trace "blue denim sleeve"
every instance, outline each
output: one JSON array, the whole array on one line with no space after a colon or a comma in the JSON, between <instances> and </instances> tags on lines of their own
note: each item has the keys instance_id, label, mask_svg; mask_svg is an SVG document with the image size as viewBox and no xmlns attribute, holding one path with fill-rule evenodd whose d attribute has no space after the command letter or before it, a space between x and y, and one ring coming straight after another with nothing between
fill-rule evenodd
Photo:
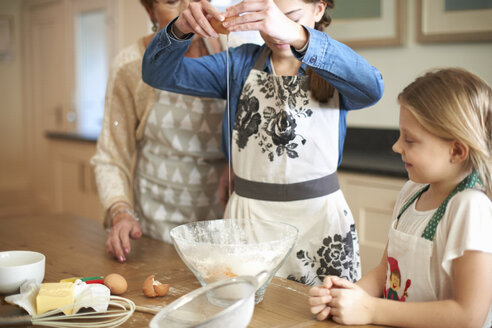
<instances>
[{"instance_id":1,"label":"blue denim sleeve","mask_svg":"<svg viewBox=\"0 0 492 328\"><path fill-rule=\"evenodd\" d=\"M309 66L322 77L332 84L338 91L340 95L340 109L359 109L373 105L382 97L384 89L384 85L382 77L379 71L368 63L363 57L359 55L346 45L333 39L326 33L305 27L310 35L309 45L304 55L293 51L295 56L304 63Z\"/></svg>"},{"instance_id":2,"label":"blue denim sleeve","mask_svg":"<svg viewBox=\"0 0 492 328\"><path fill-rule=\"evenodd\" d=\"M170 36L168 29L174 21L163 29L157 33L147 48L144 55L142 65L142 77L144 82L155 88L183 94L226 99L226 82L224 78L226 74L226 57L224 52L213 55L196 58L183 57L191 43L192 37L181 41Z\"/></svg>"},{"instance_id":3,"label":"blue denim sleeve","mask_svg":"<svg viewBox=\"0 0 492 328\"><path fill-rule=\"evenodd\" d=\"M223 52L198 58L189 58L184 56L191 42L191 38L180 40L171 37L168 29L172 26L174 20L157 34L147 48L145 52L142 64L142 77L144 82L155 88L189 95L227 99L227 52ZM263 48L255 44L244 44L235 48L229 48L230 82L230 94L228 107L231 113L224 111L222 144L223 150L227 159L230 142L228 138L232 133L232 129L238 102L243 85L251 69Z\"/></svg>"}]
</instances>

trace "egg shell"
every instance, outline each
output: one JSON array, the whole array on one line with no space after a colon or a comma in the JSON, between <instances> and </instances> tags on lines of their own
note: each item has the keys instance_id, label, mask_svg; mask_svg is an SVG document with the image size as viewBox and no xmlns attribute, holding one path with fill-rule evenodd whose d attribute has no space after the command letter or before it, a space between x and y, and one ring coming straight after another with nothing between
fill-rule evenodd
<instances>
[{"instance_id":1,"label":"egg shell","mask_svg":"<svg viewBox=\"0 0 492 328\"><path fill-rule=\"evenodd\" d=\"M170 285L168 284L163 284L158 281L155 281L155 283L153 287L158 296L164 296L168 293Z\"/></svg>"},{"instance_id":2,"label":"egg shell","mask_svg":"<svg viewBox=\"0 0 492 328\"><path fill-rule=\"evenodd\" d=\"M212 17L210 21L211 24L214 29L217 33L222 34L228 35L231 32L223 26L222 22ZM231 19L233 19L233 17L229 17L224 20L227 21Z\"/></svg>"},{"instance_id":3,"label":"egg shell","mask_svg":"<svg viewBox=\"0 0 492 328\"><path fill-rule=\"evenodd\" d=\"M144 281L142 289L144 295L148 297L150 297L165 296L167 293L169 289L170 285L168 284L163 284L156 280L154 280L154 275L151 275Z\"/></svg>"},{"instance_id":4,"label":"egg shell","mask_svg":"<svg viewBox=\"0 0 492 328\"><path fill-rule=\"evenodd\" d=\"M122 294L126 291L128 286L127 283L126 279L121 275L116 273L112 273L104 277L104 285L106 285L110 290L112 295L118 295Z\"/></svg>"},{"instance_id":5,"label":"egg shell","mask_svg":"<svg viewBox=\"0 0 492 328\"><path fill-rule=\"evenodd\" d=\"M157 294L153 287L154 277L154 275L149 275L151 276L147 277L143 284L142 290L144 295L148 297L156 297L157 295Z\"/></svg>"}]
</instances>

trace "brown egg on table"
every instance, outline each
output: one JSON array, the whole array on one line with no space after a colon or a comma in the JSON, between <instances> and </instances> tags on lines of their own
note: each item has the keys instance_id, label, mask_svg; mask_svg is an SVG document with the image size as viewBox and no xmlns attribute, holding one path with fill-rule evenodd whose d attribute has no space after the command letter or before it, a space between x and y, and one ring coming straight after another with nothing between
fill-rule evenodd
<instances>
[{"instance_id":1,"label":"brown egg on table","mask_svg":"<svg viewBox=\"0 0 492 328\"><path fill-rule=\"evenodd\" d=\"M112 273L104 277L104 285L105 285L110 289L111 293L112 294L117 295L122 294L126 291L128 286L127 283L126 279L121 275L116 273Z\"/></svg>"},{"instance_id":2,"label":"brown egg on table","mask_svg":"<svg viewBox=\"0 0 492 328\"><path fill-rule=\"evenodd\" d=\"M144 295L148 297L153 297L162 296L166 295L169 289L170 285L168 284L163 284L160 282L156 280L154 280L154 275L151 275L144 281L142 289Z\"/></svg>"}]
</instances>

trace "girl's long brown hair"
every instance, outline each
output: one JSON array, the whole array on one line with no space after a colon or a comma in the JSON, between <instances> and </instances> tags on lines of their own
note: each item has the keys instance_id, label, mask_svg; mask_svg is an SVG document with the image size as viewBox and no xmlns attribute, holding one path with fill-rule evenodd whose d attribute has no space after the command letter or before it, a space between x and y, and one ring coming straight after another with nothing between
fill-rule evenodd
<instances>
[{"instance_id":1,"label":"girl's long brown hair","mask_svg":"<svg viewBox=\"0 0 492 328\"><path fill-rule=\"evenodd\" d=\"M310 90L313 97L315 99L321 103L326 103L333 96L335 88L327 81L320 76L313 70L309 66L307 73L310 77ZM315 24L315 29L323 32L325 28L330 25L332 20L330 15L327 11L334 8L334 0L304 0L308 3L316 3L319 1L324 1L327 5L324 14L320 21Z\"/></svg>"}]
</instances>

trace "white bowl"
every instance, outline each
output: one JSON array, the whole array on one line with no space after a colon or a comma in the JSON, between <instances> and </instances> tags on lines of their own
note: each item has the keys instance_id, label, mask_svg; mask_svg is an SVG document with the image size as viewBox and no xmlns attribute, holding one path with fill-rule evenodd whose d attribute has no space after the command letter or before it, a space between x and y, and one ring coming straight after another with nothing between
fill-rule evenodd
<instances>
[{"instance_id":1,"label":"white bowl","mask_svg":"<svg viewBox=\"0 0 492 328\"><path fill-rule=\"evenodd\" d=\"M6 251L0 252L0 294L11 294L19 292L19 288L23 282L33 279L39 284L43 281L45 272L45 256L41 253L30 251L19 251L16 250L12 251Z\"/></svg>"}]
</instances>

